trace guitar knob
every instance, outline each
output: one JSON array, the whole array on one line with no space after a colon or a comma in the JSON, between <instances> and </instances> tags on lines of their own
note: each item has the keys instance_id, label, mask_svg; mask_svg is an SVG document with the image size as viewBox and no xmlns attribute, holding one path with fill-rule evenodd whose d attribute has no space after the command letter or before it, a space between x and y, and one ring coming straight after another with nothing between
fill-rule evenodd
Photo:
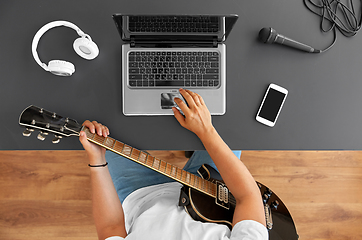
<instances>
[{"instance_id":1,"label":"guitar knob","mask_svg":"<svg viewBox=\"0 0 362 240\"><path fill-rule=\"evenodd\" d=\"M52 139L52 143L55 144L59 143L62 137L60 136L55 135L55 138Z\"/></svg>"},{"instance_id":2,"label":"guitar knob","mask_svg":"<svg viewBox=\"0 0 362 240\"><path fill-rule=\"evenodd\" d=\"M46 137L47 134L48 136L48 133L40 131L40 132L37 137L39 140L44 141Z\"/></svg>"},{"instance_id":3,"label":"guitar knob","mask_svg":"<svg viewBox=\"0 0 362 240\"><path fill-rule=\"evenodd\" d=\"M29 137L34 130L35 129L31 129L27 128L26 129L23 133L23 136L28 137Z\"/></svg>"},{"instance_id":4,"label":"guitar knob","mask_svg":"<svg viewBox=\"0 0 362 240\"><path fill-rule=\"evenodd\" d=\"M272 193L272 192L269 188L266 188L265 192L264 190L264 195L265 193L268 197L269 199L271 197Z\"/></svg>"},{"instance_id":5,"label":"guitar knob","mask_svg":"<svg viewBox=\"0 0 362 240\"><path fill-rule=\"evenodd\" d=\"M276 200L272 202L270 206L271 208L272 209L278 210L277 209L279 205L279 202Z\"/></svg>"}]
</instances>

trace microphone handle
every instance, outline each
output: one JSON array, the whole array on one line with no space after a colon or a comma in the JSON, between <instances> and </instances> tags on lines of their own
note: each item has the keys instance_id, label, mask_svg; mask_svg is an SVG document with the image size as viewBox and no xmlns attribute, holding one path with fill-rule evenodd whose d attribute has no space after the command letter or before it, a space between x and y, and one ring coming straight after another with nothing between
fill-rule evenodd
<instances>
[{"instance_id":1,"label":"microphone handle","mask_svg":"<svg viewBox=\"0 0 362 240\"><path fill-rule=\"evenodd\" d=\"M319 53L322 51L318 50L317 50L307 45L294 40L284 36L280 34L277 34L277 36L274 41L275 42L279 44L288 46L294 48L299 49L299 50L311 53Z\"/></svg>"}]
</instances>

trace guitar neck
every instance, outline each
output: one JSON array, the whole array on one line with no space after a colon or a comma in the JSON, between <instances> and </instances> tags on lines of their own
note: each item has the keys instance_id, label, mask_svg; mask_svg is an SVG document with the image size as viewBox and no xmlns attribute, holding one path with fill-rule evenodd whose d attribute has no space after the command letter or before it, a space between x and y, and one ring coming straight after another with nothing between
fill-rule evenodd
<instances>
[{"instance_id":1,"label":"guitar neck","mask_svg":"<svg viewBox=\"0 0 362 240\"><path fill-rule=\"evenodd\" d=\"M149 168L164 175L181 183L197 190L206 194L212 197L216 198L217 190L217 185L200 177L183 170L171 164L152 156L144 151L141 151L128 145L109 137L105 137L94 134L90 132L88 128L84 127L82 129L86 134L88 140L111 151L116 153L131 160Z\"/></svg>"}]
</instances>

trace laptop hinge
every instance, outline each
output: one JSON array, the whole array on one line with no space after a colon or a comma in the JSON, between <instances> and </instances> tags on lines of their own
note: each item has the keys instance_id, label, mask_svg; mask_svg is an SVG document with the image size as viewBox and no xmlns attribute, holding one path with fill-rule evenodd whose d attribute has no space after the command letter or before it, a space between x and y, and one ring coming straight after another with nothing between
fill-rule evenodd
<instances>
[{"instance_id":1,"label":"laptop hinge","mask_svg":"<svg viewBox=\"0 0 362 240\"><path fill-rule=\"evenodd\" d=\"M214 38L213 41L213 47L217 47L218 46L218 42L216 38Z\"/></svg>"},{"instance_id":2,"label":"laptop hinge","mask_svg":"<svg viewBox=\"0 0 362 240\"><path fill-rule=\"evenodd\" d=\"M133 47L154 47L163 48L182 47L191 47L189 48L198 47L204 47L208 48L213 47L217 47L219 43L215 40L211 41L200 41L198 42L194 41L195 42L180 41L134 41L134 39L131 39L130 46Z\"/></svg>"},{"instance_id":3,"label":"laptop hinge","mask_svg":"<svg viewBox=\"0 0 362 240\"><path fill-rule=\"evenodd\" d=\"M131 38L130 46L133 47L135 47L136 46L135 39L136 38L132 37Z\"/></svg>"}]
</instances>

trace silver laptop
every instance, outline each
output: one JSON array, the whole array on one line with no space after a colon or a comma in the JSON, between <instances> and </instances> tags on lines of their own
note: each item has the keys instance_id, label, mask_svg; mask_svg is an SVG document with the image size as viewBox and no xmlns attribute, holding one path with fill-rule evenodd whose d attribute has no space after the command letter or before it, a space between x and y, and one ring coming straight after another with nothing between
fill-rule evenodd
<instances>
[{"instance_id":1,"label":"silver laptop","mask_svg":"<svg viewBox=\"0 0 362 240\"><path fill-rule=\"evenodd\" d=\"M114 14L113 19L124 43L122 47L122 79L123 111L124 115L173 115L172 106L177 107L174 101L175 97L182 98L179 92L180 88L190 89L202 96L212 115L223 115L226 111L226 48L224 43L239 16L235 15L220 16L216 15L148 15Z\"/></svg>"}]
</instances>

